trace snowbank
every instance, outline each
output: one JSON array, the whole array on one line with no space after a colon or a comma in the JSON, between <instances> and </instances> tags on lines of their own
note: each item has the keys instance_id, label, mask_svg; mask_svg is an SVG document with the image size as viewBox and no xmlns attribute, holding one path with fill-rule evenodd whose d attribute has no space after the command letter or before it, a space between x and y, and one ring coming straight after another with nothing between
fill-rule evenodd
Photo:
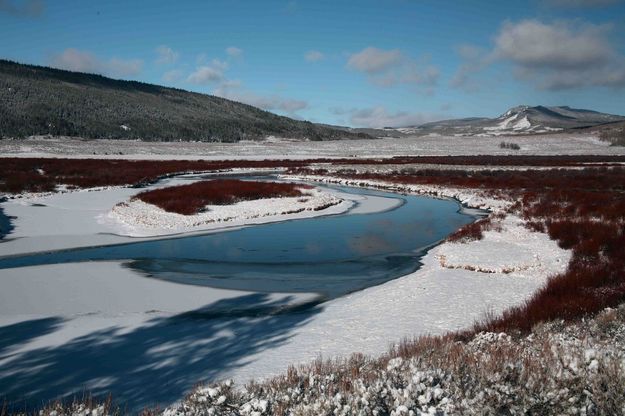
<instances>
[{"instance_id":1,"label":"snowbank","mask_svg":"<svg viewBox=\"0 0 625 416\"><path fill-rule=\"evenodd\" d=\"M510 215L501 222L502 231L484 231L484 239L469 243L450 243L442 245L437 251L437 257L442 268L471 270L483 273L498 273L531 276L548 276L564 270L570 259L570 252L559 249L554 241L550 240L547 234L533 232L528 229L520 218Z\"/></svg>"},{"instance_id":2,"label":"snowbank","mask_svg":"<svg viewBox=\"0 0 625 416\"><path fill-rule=\"evenodd\" d=\"M490 210L496 213L504 211L515 202L502 199L498 199L473 189L430 185L413 185L397 184L385 181L358 179L348 179L335 177L312 175L281 175L282 178L288 180L302 180L313 182L335 184L347 186L365 187L377 189L382 189L393 192L406 193L433 197L452 198L458 200L470 213L470 209Z\"/></svg>"},{"instance_id":3,"label":"snowbank","mask_svg":"<svg viewBox=\"0 0 625 416\"><path fill-rule=\"evenodd\" d=\"M262 218L266 220L284 220L287 215L302 213L298 218L302 218L323 211L323 214L345 212L353 203L340 198L332 193L317 189L306 190L305 196L243 201L230 205L217 205L207 206L206 211L193 215L183 215L166 211L154 205L135 199L115 205L109 213L99 217L99 222L120 225L123 235L138 236L148 236L204 230L219 226L248 223L252 220Z\"/></svg>"}]
</instances>

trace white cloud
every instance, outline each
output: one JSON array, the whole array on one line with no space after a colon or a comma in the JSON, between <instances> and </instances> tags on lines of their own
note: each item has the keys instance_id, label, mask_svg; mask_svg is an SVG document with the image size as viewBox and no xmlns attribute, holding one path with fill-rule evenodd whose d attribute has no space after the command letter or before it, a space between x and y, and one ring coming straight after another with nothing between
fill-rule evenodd
<instances>
[{"instance_id":1,"label":"white cloud","mask_svg":"<svg viewBox=\"0 0 625 416\"><path fill-rule=\"evenodd\" d=\"M390 112L383 106L360 109L349 109L333 108L330 111L337 115L348 115L351 125L357 127L370 127L374 128L393 127L400 127L413 126L436 120L442 118L434 114L415 112L412 113L403 111L395 112Z\"/></svg>"},{"instance_id":2,"label":"white cloud","mask_svg":"<svg viewBox=\"0 0 625 416\"><path fill-rule=\"evenodd\" d=\"M61 53L53 55L49 61L51 66L72 71L92 73L117 77L124 77L138 74L141 70L143 65L143 61L137 59L125 60L117 58L112 58L108 60L103 60L97 57L93 53L72 48L68 48Z\"/></svg>"},{"instance_id":3,"label":"white cloud","mask_svg":"<svg viewBox=\"0 0 625 416\"><path fill-rule=\"evenodd\" d=\"M283 97L275 94L265 96L257 94L245 89L241 81L227 79L226 74L231 60L224 61L217 59L213 59L209 64L205 64L207 60L206 55L202 55L198 57L203 64L187 77L187 81L198 84L218 83L216 87L212 92L213 95L244 103L269 111L281 111L287 113L292 117L298 116L294 112L307 108L308 104L306 101ZM225 50L231 58L243 53L240 49L231 47L238 50Z\"/></svg>"},{"instance_id":4,"label":"white cloud","mask_svg":"<svg viewBox=\"0 0 625 416\"><path fill-rule=\"evenodd\" d=\"M223 72L217 69L210 66L203 66L198 68L192 73L188 76L187 81L197 84L204 84L219 81L223 79Z\"/></svg>"},{"instance_id":5,"label":"white cloud","mask_svg":"<svg viewBox=\"0 0 625 416\"><path fill-rule=\"evenodd\" d=\"M214 92L219 92L226 93L238 88L242 87L242 82L239 80L224 80L224 81L220 83L218 87ZM218 95L222 95L220 94L215 94Z\"/></svg>"},{"instance_id":6,"label":"white cloud","mask_svg":"<svg viewBox=\"0 0 625 416\"><path fill-rule=\"evenodd\" d=\"M435 66L429 63L429 59L426 56L416 60L406 56L400 51L396 49L388 50L383 50L372 47L368 47L357 53L351 55L348 60L347 64L348 68L367 74L369 81L375 85L383 87L388 87L400 84L414 84L428 86L432 86L437 83L440 73L439 69Z\"/></svg>"},{"instance_id":7,"label":"white cloud","mask_svg":"<svg viewBox=\"0 0 625 416\"><path fill-rule=\"evenodd\" d=\"M549 0L546 2L552 6L561 7L577 8L584 7L601 7L608 6L623 2L623 0Z\"/></svg>"},{"instance_id":8,"label":"white cloud","mask_svg":"<svg viewBox=\"0 0 625 416\"><path fill-rule=\"evenodd\" d=\"M201 53L197 55L196 60L196 64L201 65L205 64L208 60L208 55L205 53Z\"/></svg>"},{"instance_id":9,"label":"white cloud","mask_svg":"<svg viewBox=\"0 0 625 416\"><path fill-rule=\"evenodd\" d=\"M516 78L535 84L538 88L553 90L579 88L591 86L625 87L625 57L614 48L607 37L612 27L608 25L594 25L577 20L546 23L533 19L516 22L505 22L495 38L493 48L489 51L475 55L464 50L459 52L464 59L451 84L457 86L466 86L470 81L470 75L481 70L495 62L506 62L512 64Z\"/></svg>"},{"instance_id":10,"label":"white cloud","mask_svg":"<svg viewBox=\"0 0 625 416\"><path fill-rule=\"evenodd\" d=\"M607 37L610 26L588 24L577 21L546 24L536 20L526 20L516 23L506 22L495 39L495 47L493 53L495 59L507 60L515 65L517 76L535 83L542 89L566 89L590 86L625 86L625 57L617 52L610 43Z\"/></svg>"},{"instance_id":11,"label":"white cloud","mask_svg":"<svg viewBox=\"0 0 625 416\"><path fill-rule=\"evenodd\" d=\"M478 84L472 77L472 75L482 70L492 62L492 54L484 49L473 45L465 44L457 47L456 50L457 54L463 59L463 62L450 80L450 85L453 87L465 89L466 91L473 92L479 90L480 88Z\"/></svg>"},{"instance_id":12,"label":"white cloud","mask_svg":"<svg viewBox=\"0 0 625 416\"><path fill-rule=\"evenodd\" d=\"M213 92L214 95L244 103L269 111L282 111L287 113L291 116L295 116L294 112L307 108L308 104L306 101L282 97L274 94L267 96L262 96L244 89L240 81L236 80L234 81L225 81L218 86Z\"/></svg>"},{"instance_id":13,"label":"white cloud","mask_svg":"<svg viewBox=\"0 0 625 416\"><path fill-rule=\"evenodd\" d=\"M309 50L305 55L305 60L309 62L315 62L323 60L325 56L322 52L315 50Z\"/></svg>"},{"instance_id":14,"label":"white cloud","mask_svg":"<svg viewBox=\"0 0 625 416\"><path fill-rule=\"evenodd\" d=\"M243 54L243 50L239 48L232 46L227 48L226 47L226 52L229 57L238 57L242 55Z\"/></svg>"},{"instance_id":15,"label":"white cloud","mask_svg":"<svg viewBox=\"0 0 625 416\"><path fill-rule=\"evenodd\" d=\"M286 98L275 95L265 96L261 96L248 91L243 93L232 93L222 97L227 98L232 100L241 102L269 111L277 111L275 110L283 111L287 113L294 113L300 110L306 109L308 105L307 101Z\"/></svg>"},{"instance_id":16,"label":"white cloud","mask_svg":"<svg viewBox=\"0 0 625 416\"><path fill-rule=\"evenodd\" d=\"M384 71L399 63L403 59L403 55L398 49L388 50L384 50L373 47L367 47L361 51L350 56L347 65L351 69L370 74L376 74Z\"/></svg>"},{"instance_id":17,"label":"white cloud","mask_svg":"<svg viewBox=\"0 0 625 416\"><path fill-rule=\"evenodd\" d=\"M605 38L606 26L584 25L568 22L557 22L553 24L546 24L536 20L525 20L517 23L506 22L495 39L494 56L510 60L518 65L538 68L543 67L560 69L577 68L586 68L604 64L610 60L613 54L613 50Z\"/></svg>"},{"instance_id":18,"label":"white cloud","mask_svg":"<svg viewBox=\"0 0 625 416\"><path fill-rule=\"evenodd\" d=\"M171 64L176 62L179 57L179 53L166 45L162 45L156 48L156 52L158 56L156 60L157 64Z\"/></svg>"},{"instance_id":19,"label":"white cloud","mask_svg":"<svg viewBox=\"0 0 625 416\"><path fill-rule=\"evenodd\" d=\"M174 82L179 81L182 77L182 71L180 70L172 70L165 72L162 77L163 80L167 82Z\"/></svg>"},{"instance_id":20,"label":"white cloud","mask_svg":"<svg viewBox=\"0 0 625 416\"><path fill-rule=\"evenodd\" d=\"M209 65L204 65L199 67L192 73L188 76L187 81L197 84L205 84L224 80L224 72L228 67L228 63L217 59L213 59Z\"/></svg>"}]
</instances>

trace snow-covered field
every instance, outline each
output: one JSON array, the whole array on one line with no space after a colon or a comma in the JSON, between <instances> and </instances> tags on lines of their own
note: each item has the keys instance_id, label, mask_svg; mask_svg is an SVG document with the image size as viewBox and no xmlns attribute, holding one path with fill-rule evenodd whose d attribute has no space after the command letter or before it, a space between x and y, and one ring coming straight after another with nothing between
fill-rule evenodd
<instances>
[{"instance_id":1,"label":"snow-covered field","mask_svg":"<svg viewBox=\"0 0 625 416\"><path fill-rule=\"evenodd\" d=\"M137 240L130 237L155 237L182 233L203 232L263 223L342 213L346 211L360 198L354 195L339 193L327 188L310 190L311 196L303 199L295 198L265 199L262 204L255 201L240 202L230 206L215 206L205 213L191 216L185 216L166 212L157 207L132 199L137 193L152 189L191 183L198 180L195 175L184 175L178 177L165 179L145 189L117 187L77 190L71 192L37 195L29 194L3 202L2 207L6 215L17 217L13 222L14 230L7 238L11 242L0 245L0 256L86 246L122 243ZM373 197L360 209L378 209L377 205L382 204L380 208L385 209L384 202ZM327 207L316 212L315 208ZM157 215L160 222L154 221Z\"/></svg>"},{"instance_id":2,"label":"snow-covered field","mask_svg":"<svg viewBox=\"0 0 625 416\"><path fill-rule=\"evenodd\" d=\"M527 155L539 154L548 155L564 155L595 154L600 155L625 154L625 148L612 146L589 134L556 133L543 135L483 137L460 137L435 135L394 139L305 142L281 140L229 143L152 142L107 140L89 141L65 138L51 139L35 138L23 140L0 140L0 154L5 156L24 157L61 157L159 159L295 159L325 157L331 158L342 157L384 157L400 155L451 155L504 154ZM520 150L501 149L499 144L503 141L515 142L520 146Z\"/></svg>"},{"instance_id":3,"label":"snow-covered field","mask_svg":"<svg viewBox=\"0 0 625 416\"><path fill-rule=\"evenodd\" d=\"M0 351L0 377L25 391L61 395L79 387L98 392L113 388L133 405L166 404L178 399L198 381L232 378L239 382L281 374L291 364L308 362L318 357L345 356L357 351L369 354L384 353L392 342L422 334L436 334L467 327L488 313L497 313L524 301L553 274L564 271L570 255L545 235L528 231L519 218L509 217L501 222L501 231L488 231L482 241L443 244L429 251L422 260L424 266L410 275L320 305L307 312L283 316L201 318L208 312L294 305L314 299L316 294L270 294L238 292L175 284L141 277L118 262L70 264L0 270L0 331L24 335ZM128 241L130 237L107 234L124 230L109 217L114 205L127 200L137 191L123 187L17 199L3 204L6 214L18 216L12 240L0 244L0 255ZM458 198L466 205L500 211L508 204L465 190L413 186L400 191ZM353 212L388 209L398 202L384 198L366 197ZM332 213L349 208L355 196L329 195L347 201L327 209ZM324 211L305 211L295 215L322 215ZM397 189L388 183L371 183L367 185ZM180 179L171 179L157 186L179 183ZM293 217L272 216L272 221ZM242 216L240 225L247 222Z\"/></svg>"}]
</instances>

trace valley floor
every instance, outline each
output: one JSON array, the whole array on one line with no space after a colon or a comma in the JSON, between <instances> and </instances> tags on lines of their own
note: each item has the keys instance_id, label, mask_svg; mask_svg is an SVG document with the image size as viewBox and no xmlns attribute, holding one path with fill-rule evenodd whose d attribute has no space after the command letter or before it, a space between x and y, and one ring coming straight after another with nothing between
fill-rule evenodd
<instances>
[{"instance_id":1,"label":"valley floor","mask_svg":"<svg viewBox=\"0 0 625 416\"><path fill-rule=\"evenodd\" d=\"M299 414L339 413L350 414L377 399L382 413L408 414L408 409L456 412L502 411L501 407L488 408L479 401L452 402L450 392L462 390L451 372L425 367L419 358L395 358L379 368L369 360L356 367L380 370L370 381L378 387L347 389L359 393L351 396L332 386L334 396L322 395L320 390L334 383L332 373L287 372L290 365L305 364L321 358L346 358L356 352L378 357L401 340L470 328L475 323L524 303L554 275L565 271L572 253L561 248L547 234L527 229L524 219L509 213L478 241L446 242L430 250L422 259L423 267L409 275L323 304L313 310L282 321L273 316L183 321L176 318L215 305L229 309L241 304L276 305L311 301L315 295L246 293L185 286L137 276L118 262L27 267L0 271L0 378L34 395L48 390L62 396L78 383L88 391L120 390L121 397L135 408L172 405L165 413L218 414L272 414L291 399L300 403ZM161 159L188 158L291 158L436 154L625 154L624 148L610 147L593 137L556 135L509 138L521 146L520 153L498 148L503 138L422 138L358 142L210 144L181 143L163 144L105 142L63 142L51 140L0 141L2 156L76 156ZM135 190L117 188L117 198L98 200L98 190L85 199L93 203L75 217L76 205L65 203L85 191L19 200L3 204L9 214L20 215L19 203L26 207L24 224L17 220L14 235L20 238L0 244L0 255L84 245L109 244L131 238L99 234L107 222L97 221L116 203L130 197ZM388 182L296 175L287 178L315 180L456 198L467 206L502 212L515 201L495 198L485 192L441 186L400 186ZM593 334L580 336L561 372L574 367L575 380L593 373L596 366L610 365L590 342ZM198 390L186 399L180 400L197 382L233 379L239 386L250 379L264 379L282 374L292 378L291 391L286 384L271 392L270 384L240 392L232 390L230 384ZM59 218L74 219L82 232L69 232L60 240L51 236L60 225L41 219L32 203L44 205L54 200ZM510 348L508 335L481 334L468 347L479 362L481 351ZM572 403L566 410L579 414L592 414L592 405L580 399L569 400L578 391L560 392L565 385L555 384L551 399ZM494 373L494 392L483 397L512 397L505 373ZM608 321L622 337L622 310ZM392 208L392 202L370 201L370 210ZM489 375L484 373L472 389L477 395ZM537 346L530 341L513 348L531 350ZM513 360L511 373L526 371ZM550 337L548 325L537 337ZM317 383L316 394L306 390Z\"/></svg>"},{"instance_id":2,"label":"valley floor","mask_svg":"<svg viewBox=\"0 0 625 416\"><path fill-rule=\"evenodd\" d=\"M271 317L198 320L181 320L176 317L204 310L271 305L291 306L315 300L316 294L273 294L249 293L182 285L141 277L118 262L90 263L25 267L0 271L0 318L3 330L8 336L17 331L27 337L12 343L2 352L0 378L14 386L9 391L34 394L40 389L63 396L79 386L93 392L114 391L117 398L139 407L158 403L162 405L178 399L198 381L233 379L239 384L284 373L290 364L307 363L319 357L345 357L354 352L377 355L386 351L392 343L414 335L440 334L468 327L488 313L498 313L527 299L549 276L565 269L569 255L545 235L528 231L517 217L508 217L502 224L501 232L488 233L483 240L470 243L445 243L431 250L422 260L423 266L414 274L322 304L311 311L286 318ZM16 215L15 240L0 244L2 254L86 245L127 241L127 237L98 234L98 230L112 229L110 222L98 221L117 201L130 197L133 191L123 187L89 192L82 191L21 199L4 204L9 214ZM392 207L394 202L372 198L361 202L357 213ZM441 189L440 196L461 196ZM478 199L482 208L488 207L489 199ZM42 370L30 373L27 369L34 365Z\"/></svg>"},{"instance_id":3,"label":"valley floor","mask_svg":"<svg viewBox=\"0 0 625 416\"><path fill-rule=\"evenodd\" d=\"M378 157L402 155L532 155L536 154L549 155L575 155L592 154L601 155L624 154L623 148L610 145L593 135L586 133L582 134L561 133L553 134L521 136L479 137L458 137L433 135L429 136L392 139L307 142L278 139L274 140L232 143L162 142L108 140L89 141L65 138L33 138L22 140L0 140L0 155L15 157L75 157L98 158L152 159L168 160L175 159L202 159L206 160L237 159L290 159L354 157ZM515 143L519 145L519 150L500 148L501 142Z\"/></svg>"}]
</instances>

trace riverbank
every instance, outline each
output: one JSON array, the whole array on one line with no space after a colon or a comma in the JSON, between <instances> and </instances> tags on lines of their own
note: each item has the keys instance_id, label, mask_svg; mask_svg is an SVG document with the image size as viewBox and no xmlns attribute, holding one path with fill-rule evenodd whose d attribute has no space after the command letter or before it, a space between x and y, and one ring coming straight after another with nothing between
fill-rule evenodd
<instances>
[{"instance_id":1,"label":"riverbank","mask_svg":"<svg viewBox=\"0 0 625 416\"><path fill-rule=\"evenodd\" d=\"M424 171L388 172L379 164L380 171L341 172L339 167L322 175L303 176L294 172L291 178L324 180L330 182L393 190L400 193L415 193L454 198L466 205L489 208L494 212L490 229L483 229L481 238L457 243L447 242L431 250L422 260L424 265L414 274L328 302L315 309L312 315L300 314L285 326L272 317L240 318L231 326L218 319L207 320L204 308L177 314L150 312L151 320L129 325L115 323L113 333L103 327L52 347L37 348L73 325L71 320L53 321L43 317L30 317L33 325L43 320L42 335L24 344L31 348L24 356L35 362L60 362L64 356L81 357L77 353L107 340L116 346L110 350L122 357L133 352L128 343L148 338L166 346L160 349L155 346L141 356L141 362L131 361L133 368L159 369L174 376L166 380L157 377L152 389L163 403L180 397L181 383L232 378L240 385L250 377L263 379L274 374L285 374L289 364L310 362L319 356L344 358L358 350L378 357L392 343L421 334L446 334L457 329L466 334L476 322L500 325L492 317L517 314L556 283L568 278L568 268L586 264L578 256L594 256L594 248L609 247L602 256L610 256L622 246L602 242L593 232L604 229L606 238L611 238L612 221L618 221L622 212L612 192L615 185L622 172L619 167L596 167L584 170L563 168L546 171ZM560 290L581 290L588 299L618 296L618 286L585 288L585 279L570 286L558 283ZM231 367L204 377L199 374L198 361L202 357L233 358ZM246 303L280 308L281 302L253 294L217 305L230 310ZM142 387L109 379L108 383L138 394ZM180 343L165 336L172 327L177 328ZM29 268L15 269L14 281L21 280ZM555 317L539 318L549 320L558 319L558 304L554 309L544 308L538 313L553 311ZM58 265L57 278L75 272ZM576 230L587 232L587 221L594 220L592 230L578 238ZM103 380L105 371L95 368L95 379ZM194 366L181 365L178 353ZM602 263L602 258L590 267L613 267ZM59 305L68 302L59 289ZM402 351L409 351L415 344L405 343ZM424 343L435 343L438 338L425 338ZM24 291L36 287L34 283L24 285ZM47 374L58 374L60 367L53 368ZM596 224L596 218L605 218L605 224ZM191 317L195 320L186 325L180 323ZM256 395L260 401L272 397ZM40 299L46 294L34 290ZM606 200L600 204L593 204L602 197ZM562 201L578 201L574 206ZM558 244L573 248L565 251ZM180 342L191 346L182 349ZM568 183L576 186L554 186ZM571 254L578 257L573 263Z\"/></svg>"},{"instance_id":2,"label":"riverbank","mask_svg":"<svg viewBox=\"0 0 625 416\"><path fill-rule=\"evenodd\" d=\"M262 200L262 204L251 201L242 202L231 206L214 206L212 212L193 216L181 216L163 211L156 207L137 201L131 202L132 198L142 191L193 183L204 176L182 175L176 177L166 178L145 188L118 187L107 187L67 190L63 192L38 194L26 193L5 201L1 205L6 216L15 217L12 221L12 232L5 237L11 243L0 246L0 256L21 254L88 246L114 244L136 241L136 237L147 238L160 238L174 235L217 231L258 224L344 213L357 204L363 204L362 209L378 210L389 208L374 197L365 200L356 196L346 195L330 190L311 190L313 197L304 202L294 198L278 198ZM236 170L236 174L245 174L256 170ZM160 221L153 222L156 215ZM208 178L217 177L208 174Z\"/></svg>"},{"instance_id":3,"label":"riverbank","mask_svg":"<svg viewBox=\"0 0 625 416\"><path fill-rule=\"evenodd\" d=\"M23 360L47 365L48 370L26 378L4 378L29 390L38 381L44 386L62 375L66 356L72 356L75 363L91 361L90 350L101 342L108 343L112 356L103 360L117 363L111 368L92 369L82 380L93 391L100 391L107 385L129 392L122 396L131 403L146 402L146 394L164 404L178 399L195 381L233 378L239 383L280 374L291 364L309 362L318 357L345 357L356 351L374 355L382 354L394 341L420 334L440 334L468 327L488 313L498 313L523 302L544 284L547 274L558 272L566 263L566 254L544 235L527 231L516 217L503 220L500 232L487 233L482 241L462 244L443 243L426 254L418 271L398 279L325 303L306 312L279 319L271 315L230 319L188 320L189 316L201 317L216 310L288 308L314 301L315 294L290 295L276 294L277 298L255 293L217 293L211 289L161 282L138 276L119 262L41 266L1 270L0 283L6 282L12 297L3 304L4 328L46 322L46 329L18 348L13 348L3 367L15 371ZM514 259L515 249L524 244L537 247L542 253L538 258L528 251ZM155 341L154 345L135 357L133 346L147 337ZM156 385L128 374L134 368L143 368ZM383 202L386 198L372 198L378 209L393 207L395 203ZM179 363L198 359L209 360L192 368ZM484 255L473 259L458 257L467 250ZM368 212L366 197L353 211ZM502 273L513 259L516 268L511 273ZM486 266L496 273L475 271ZM451 266L440 261L443 257L452 261ZM24 242L25 236L10 243ZM64 394L61 383L57 394ZM68 380L77 376L70 371ZM132 301L139 296L143 302ZM81 193L71 193L70 199ZM488 207L487 200L481 206Z\"/></svg>"}]
</instances>

